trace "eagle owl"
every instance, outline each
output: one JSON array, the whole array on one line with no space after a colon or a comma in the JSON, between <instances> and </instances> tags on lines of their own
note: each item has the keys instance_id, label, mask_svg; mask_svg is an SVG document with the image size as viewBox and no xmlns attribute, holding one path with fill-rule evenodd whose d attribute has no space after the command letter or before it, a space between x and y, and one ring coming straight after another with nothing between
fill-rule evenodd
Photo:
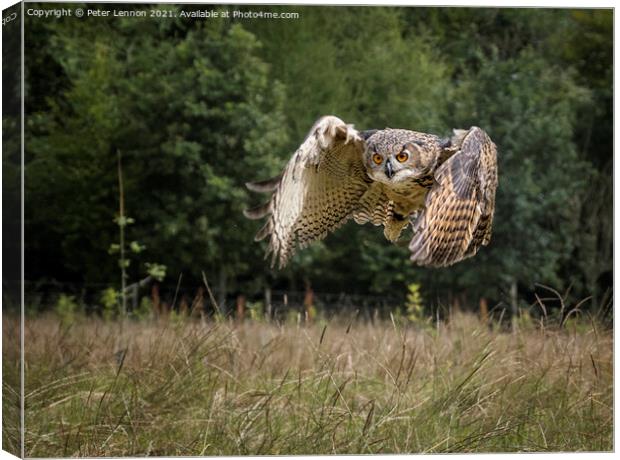
<instances>
[{"instance_id":1,"label":"eagle owl","mask_svg":"<svg viewBox=\"0 0 620 460\"><path fill-rule=\"evenodd\" d=\"M304 141L289 161L281 175L267 181L246 183L248 189L258 192L272 193L270 200L263 205L245 211L245 216L251 219L269 218L256 235L255 241L270 238L266 256L272 255L271 263L283 268L296 249L324 237L351 218L358 224L371 223L384 228L384 235L390 242L396 242L406 226L411 223L414 234L409 244L412 261L423 266L448 266L473 255L490 241L497 184L497 157L496 146L482 129L474 126L468 130L455 130L452 137L444 140L435 135L400 129L358 131L335 116L324 116L317 121Z\"/></svg>"}]
</instances>

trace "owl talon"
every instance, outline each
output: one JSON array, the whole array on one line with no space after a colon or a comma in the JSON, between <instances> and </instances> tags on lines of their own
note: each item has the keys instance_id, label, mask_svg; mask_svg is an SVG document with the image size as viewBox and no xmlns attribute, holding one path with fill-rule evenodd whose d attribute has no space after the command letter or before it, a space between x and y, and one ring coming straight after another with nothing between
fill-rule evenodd
<instances>
[{"instance_id":1,"label":"owl talon","mask_svg":"<svg viewBox=\"0 0 620 460\"><path fill-rule=\"evenodd\" d=\"M357 131L355 130L354 125L348 124L347 126L346 124L345 140L345 144L349 143L350 142L355 142L357 143L362 142L362 139Z\"/></svg>"},{"instance_id":2,"label":"owl talon","mask_svg":"<svg viewBox=\"0 0 620 460\"><path fill-rule=\"evenodd\" d=\"M331 116L327 116L320 120L316 128L315 132L315 136L319 145L323 149L327 149L328 147L336 136L336 131L339 125L345 124L341 120L336 117Z\"/></svg>"},{"instance_id":3,"label":"owl talon","mask_svg":"<svg viewBox=\"0 0 620 460\"><path fill-rule=\"evenodd\" d=\"M334 116L326 116L319 121L314 131L318 144L322 149L326 149L338 138L344 138L344 144L347 144L351 142L361 142L362 139L352 124L346 124L340 119Z\"/></svg>"}]
</instances>

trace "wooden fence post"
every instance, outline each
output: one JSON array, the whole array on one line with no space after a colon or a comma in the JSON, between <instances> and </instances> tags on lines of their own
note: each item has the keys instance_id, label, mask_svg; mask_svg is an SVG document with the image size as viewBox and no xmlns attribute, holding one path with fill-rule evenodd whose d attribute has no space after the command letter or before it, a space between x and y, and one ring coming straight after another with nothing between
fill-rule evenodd
<instances>
[{"instance_id":1,"label":"wooden fence post","mask_svg":"<svg viewBox=\"0 0 620 460\"><path fill-rule=\"evenodd\" d=\"M517 283L514 279L510 285L510 293L511 315L511 324L513 332L518 329L518 317L519 313L518 304L518 290Z\"/></svg>"},{"instance_id":2,"label":"wooden fence post","mask_svg":"<svg viewBox=\"0 0 620 460\"><path fill-rule=\"evenodd\" d=\"M304 298L305 321L309 324L312 322L314 315L313 309L314 303L314 294L309 282L306 282L306 288Z\"/></svg>"},{"instance_id":3,"label":"wooden fence post","mask_svg":"<svg viewBox=\"0 0 620 460\"><path fill-rule=\"evenodd\" d=\"M237 322L239 323L243 323L245 314L245 309L246 299L244 295L238 295L236 301L236 314Z\"/></svg>"},{"instance_id":4,"label":"wooden fence post","mask_svg":"<svg viewBox=\"0 0 620 460\"><path fill-rule=\"evenodd\" d=\"M162 313L161 310L161 304L159 292L159 285L156 283L154 283L151 288L151 292L152 306L154 314L156 319L159 319Z\"/></svg>"},{"instance_id":5,"label":"wooden fence post","mask_svg":"<svg viewBox=\"0 0 620 460\"><path fill-rule=\"evenodd\" d=\"M204 316L204 288L201 286L199 286L195 297L192 303L191 316L202 317Z\"/></svg>"},{"instance_id":6,"label":"wooden fence post","mask_svg":"<svg viewBox=\"0 0 620 460\"><path fill-rule=\"evenodd\" d=\"M480 308L480 319L483 324L487 325L488 323L488 304L486 298L482 297L481 297L479 302Z\"/></svg>"},{"instance_id":7,"label":"wooden fence post","mask_svg":"<svg viewBox=\"0 0 620 460\"><path fill-rule=\"evenodd\" d=\"M181 300L179 306L179 314L184 316L188 316L189 308L187 300L187 296L184 294L181 298Z\"/></svg>"},{"instance_id":8,"label":"wooden fence post","mask_svg":"<svg viewBox=\"0 0 620 460\"><path fill-rule=\"evenodd\" d=\"M272 317L272 294L270 286L266 286L264 292L265 308L264 312L265 318L267 321L271 321Z\"/></svg>"}]
</instances>

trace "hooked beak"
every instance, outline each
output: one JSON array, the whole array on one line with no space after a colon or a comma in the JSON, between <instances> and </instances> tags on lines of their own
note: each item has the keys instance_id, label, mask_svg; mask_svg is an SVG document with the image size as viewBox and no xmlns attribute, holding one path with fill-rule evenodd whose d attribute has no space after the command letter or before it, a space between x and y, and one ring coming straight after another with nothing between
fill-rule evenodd
<instances>
[{"instance_id":1,"label":"hooked beak","mask_svg":"<svg viewBox=\"0 0 620 460\"><path fill-rule=\"evenodd\" d=\"M394 173L390 160L389 159L386 163L385 168L385 172L386 176L390 179L393 177Z\"/></svg>"}]
</instances>

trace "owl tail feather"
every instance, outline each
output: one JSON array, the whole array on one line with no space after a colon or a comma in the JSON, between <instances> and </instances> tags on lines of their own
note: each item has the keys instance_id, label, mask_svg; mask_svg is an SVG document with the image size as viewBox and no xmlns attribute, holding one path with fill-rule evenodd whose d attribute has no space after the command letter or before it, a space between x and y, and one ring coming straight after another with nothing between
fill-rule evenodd
<instances>
[{"instance_id":1,"label":"owl tail feather","mask_svg":"<svg viewBox=\"0 0 620 460\"><path fill-rule=\"evenodd\" d=\"M269 193L274 192L281 180L283 174L281 174L273 178L262 181L254 182L248 182L245 184L248 189L255 192L262 193Z\"/></svg>"},{"instance_id":2,"label":"owl tail feather","mask_svg":"<svg viewBox=\"0 0 620 460\"><path fill-rule=\"evenodd\" d=\"M256 234L254 238L255 243L264 239L272 233L273 226L271 220L271 219L266 222L266 223Z\"/></svg>"},{"instance_id":3,"label":"owl tail feather","mask_svg":"<svg viewBox=\"0 0 620 460\"><path fill-rule=\"evenodd\" d=\"M243 210L243 213L246 218L253 220L261 219L271 212L270 206L272 205L270 201L253 208Z\"/></svg>"}]
</instances>

